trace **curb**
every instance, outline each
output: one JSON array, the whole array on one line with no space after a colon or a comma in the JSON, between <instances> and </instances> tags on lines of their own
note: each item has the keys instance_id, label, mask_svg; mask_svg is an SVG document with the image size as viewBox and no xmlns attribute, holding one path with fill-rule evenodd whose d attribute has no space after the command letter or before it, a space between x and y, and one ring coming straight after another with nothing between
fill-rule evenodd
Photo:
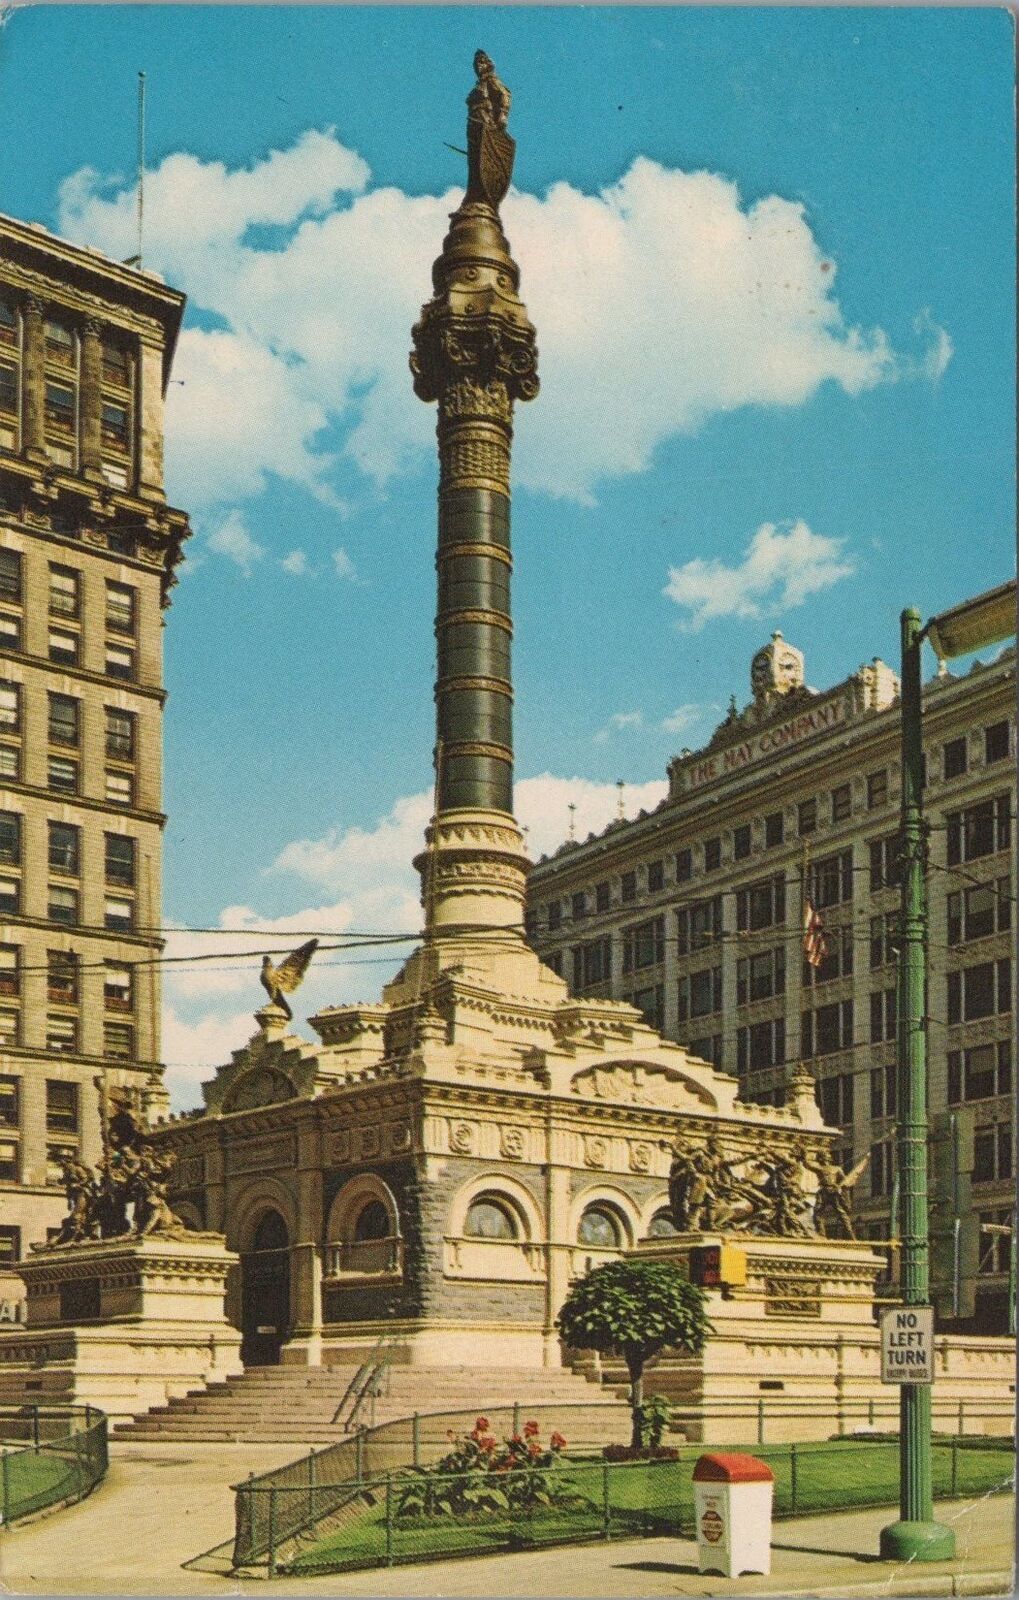
<instances>
[{"instance_id":1,"label":"curb","mask_svg":"<svg viewBox=\"0 0 1019 1600\"><path fill-rule=\"evenodd\" d=\"M982 1572L965 1571L924 1575L922 1569L914 1568L906 1572L898 1571L881 1579L849 1584L786 1590L789 1595L808 1595L815 1600L854 1600L858 1597L881 1595L912 1597L997 1596L1014 1594L1014 1574L1010 1570L998 1569Z\"/></svg>"}]
</instances>

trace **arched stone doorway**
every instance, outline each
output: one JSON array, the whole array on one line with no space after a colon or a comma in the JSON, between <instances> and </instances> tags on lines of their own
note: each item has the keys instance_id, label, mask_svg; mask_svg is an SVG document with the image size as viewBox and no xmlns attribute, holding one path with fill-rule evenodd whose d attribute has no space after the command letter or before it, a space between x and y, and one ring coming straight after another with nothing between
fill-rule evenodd
<instances>
[{"instance_id":1,"label":"arched stone doorway","mask_svg":"<svg viewBox=\"0 0 1019 1600\"><path fill-rule=\"evenodd\" d=\"M241 1254L242 1309L242 1337L241 1356L245 1366L278 1365L282 1345L290 1331L290 1241L288 1227L282 1215L274 1209L268 1209L262 1214L254 1231L250 1248Z\"/></svg>"}]
</instances>

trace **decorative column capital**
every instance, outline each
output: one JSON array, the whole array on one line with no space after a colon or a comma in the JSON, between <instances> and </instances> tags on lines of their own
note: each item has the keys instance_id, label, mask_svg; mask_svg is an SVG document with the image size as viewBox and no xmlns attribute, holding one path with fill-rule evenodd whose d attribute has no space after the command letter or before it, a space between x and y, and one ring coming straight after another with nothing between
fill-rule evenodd
<instances>
[{"instance_id":1,"label":"decorative column capital","mask_svg":"<svg viewBox=\"0 0 1019 1600\"><path fill-rule=\"evenodd\" d=\"M22 300L22 310L26 318L42 320L46 308L42 299L36 293L27 293Z\"/></svg>"},{"instance_id":2,"label":"decorative column capital","mask_svg":"<svg viewBox=\"0 0 1019 1600\"><path fill-rule=\"evenodd\" d=\"M82 336L87 340L101 341L104 325L99 316L91 315L84 319L81 325Z\"/></svg>"}]
</instances>

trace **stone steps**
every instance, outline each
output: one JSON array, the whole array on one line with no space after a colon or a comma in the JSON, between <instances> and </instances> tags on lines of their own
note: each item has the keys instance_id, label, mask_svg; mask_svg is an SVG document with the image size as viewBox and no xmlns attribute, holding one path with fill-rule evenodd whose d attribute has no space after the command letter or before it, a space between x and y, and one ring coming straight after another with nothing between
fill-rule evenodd
<instances>
[{"instance_id":1,"label":"stone steps","mask_svg":"<svg viewBox=\"0 0 1019 1600\"><path fill-rule=\"evenodd\" d=\"M351 1437L346 1427L332 1420L358 1368L350 1367L281 1367L251 1369L236 1377L174 1399L114 1429L120 1439L321 1443ZM566 1421L570 1406L619 1409L615 1395L567 1369L438 1368L393 1366L384 1377L385 1392L364 1403L363 1418L374 1425L422 1414L503 1409L519 1404L522 1409L561 1407Z\"/></svg>"}]
</instances>

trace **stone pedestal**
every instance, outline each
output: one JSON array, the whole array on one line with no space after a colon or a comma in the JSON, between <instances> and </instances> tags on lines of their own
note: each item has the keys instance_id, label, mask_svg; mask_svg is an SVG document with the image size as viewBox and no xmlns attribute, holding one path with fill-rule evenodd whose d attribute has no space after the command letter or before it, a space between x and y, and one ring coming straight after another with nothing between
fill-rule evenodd
<instances>
[{"instance_id":1,"label":"stone pedestal","mask_svg":"<svg viewBox=\"0 0 1019 1600\"><path fill-rule=\"evenodd\" d=\"M691 1440L716 1444L821 1439L869 1428L893 1433L898 1427L898 1389L881 1383L879 1337L874 1314L874 1284L884 1262L866 1242L707 1233L641 1240L630 1253L636 1259L674 1262L687 1273L693 1247L728 1244L746 1253L746 1283L705 1289L707 1313L714 1330L699 1356L664 1355L645 1372L645 1394L664 1394L683 1415L679 1425ZM935 1339L934 1427L946 1432L1007 1433L1014 1399L1014 1343L1011 1339L940 1336ZM624 1365L602 1360L603 1380L626 1382Z\"/></svg>"},{"instance_id":2,"label":"stone pedestal","mask_svg":"<svg viewBox=\"0 0 1019 1600\"><path fill-rule=\"evenodd\" d=\"M64 1402L95 1405L119 1421L241 1370L239 1332L227 1322L224 1309L226 1278L238 1261L219 1234L188 1234L178 1238L156 1235L80 1243L41 1250L17 1265L27 1292L26 1327L0 1334L0 1404Z\"/></svg>"}]
</instances>

